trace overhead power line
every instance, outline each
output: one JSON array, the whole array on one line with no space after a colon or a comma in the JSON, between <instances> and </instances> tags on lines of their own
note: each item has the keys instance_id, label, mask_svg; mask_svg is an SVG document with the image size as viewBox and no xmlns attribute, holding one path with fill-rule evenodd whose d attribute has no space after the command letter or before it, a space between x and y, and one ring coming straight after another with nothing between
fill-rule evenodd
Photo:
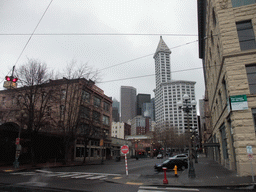
<instances>
[{"instance_id":1,"label":"overhead power line","mask_svg":"<svg viewBox=\"0 0 256 192\"><path fill-rule=\"evenodd\" d=\"M148 75L138 76L125 78L112 80L100 82L97 83L105 83L119 81L134 79L146 77L153 76L155 76L155 74L150 74ZM170 73L174 73L183 72L195 70L201 69L204 67L196 67L198 68L193 68L181 70L173 71Z\"/></svg>"},{"instance_id":2,"label":"overhead power line","mask_svg":"<svg viewBox=\"0 0 256 192\"><path fill-rule=\"evenodd\" d=\"M115 64L111 66L100 69L98 70L100 71L104 70L118 66L134 61L150 56L154 55L156 53L153 53L143 56L130 60L116 64ZM176 46L175 46L169 49L172 49L170 50L174 49L184 46L197 42L199 41L197 40L193 41L180 45Z\"/></svg>"},{"instance_id":3,"label":"overhead power line","mask_svg":"<svg viewBox=\"0 0 256 192\"><path fill-rule=\"evenodd\" d=\"M30 36L27 42L21 52L14 65L15 66L18 62L20 58L25 50L27 46L35 32L43 18L50 6L53 1L54 0L51 0L49 4L43 14L36 26L32 33L33 34L28 34L26 35L30 35Z\"/></svg>"},{"instance_id":4,"label":"overhead power line","mask_svg":"<svg viewBox=\"0 0 256 192\"><path fill-rule=\"evenodd\" d=\"M196 34L180 34L162 33L126 33L35 33L32 35L37 36L184 36L199 36ZM0 35L5 36L28 36L32 34L24 33L0 33Z\"/></svg>"}]
</instances>

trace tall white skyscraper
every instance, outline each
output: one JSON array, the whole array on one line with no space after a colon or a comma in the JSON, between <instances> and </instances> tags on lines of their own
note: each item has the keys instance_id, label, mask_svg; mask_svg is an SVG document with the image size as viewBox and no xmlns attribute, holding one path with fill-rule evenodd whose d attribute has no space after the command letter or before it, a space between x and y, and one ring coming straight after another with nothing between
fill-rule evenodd
<instances>
[{"instance_id":1,"label":"tall white skyscraper","mask_svg":"<svg viewBox=\"0 0 256 192\"><path fill-rule=\"evenodd\" d=\"M190 98L188 102L190 106L192 100L195 100L195 86L194 88L196 82L191 81L179 80L176 81L171 79L171 67L170 56L171 52L170 50L163 40L161 35L158 46L154 55L155 62L156 84L156 89L154 90L155 94L155 116L157 127L163 127L163 125L167 125L173 128L174 131L179 134L184 133L187 126L187 118L183 111L178 108L177 102L181 100L184 94L188 94ZM196 109L194 109L189 113L190 128L197 129L197 116Z\"/></svg>"}]
</instances>

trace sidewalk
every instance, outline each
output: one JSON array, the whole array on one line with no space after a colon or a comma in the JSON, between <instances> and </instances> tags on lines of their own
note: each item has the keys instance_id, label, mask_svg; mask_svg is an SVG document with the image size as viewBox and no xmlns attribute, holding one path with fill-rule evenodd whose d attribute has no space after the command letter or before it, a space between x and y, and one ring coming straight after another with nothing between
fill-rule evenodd
<instances>
[{"instance_id":1,"label":"sidewalk","mask_svg":"<svg viewBox=\"0 0 256 192\"><path fill-rule=\"evenodd\" d=\"M114 182L126 184L141 185L164 186L187 187L216 187L220 188L223 187L241 187L252 186L256 185L256 183L252 183L252 176L244 177L240 177L236 175L236 173L225 168L216 162L212 160L205 157L200 157L197 164L194 163L195 172L196 176L195 178L188 178L188 169L178 173L178 177L175 177L173 171L167 172L167 176L168 184L163 184L164 174L159 174L146 176L140 175L127 175L129 176L124 175L121 177L115 177L109 178L108 182Z\"/></svg>"}]
</instances>

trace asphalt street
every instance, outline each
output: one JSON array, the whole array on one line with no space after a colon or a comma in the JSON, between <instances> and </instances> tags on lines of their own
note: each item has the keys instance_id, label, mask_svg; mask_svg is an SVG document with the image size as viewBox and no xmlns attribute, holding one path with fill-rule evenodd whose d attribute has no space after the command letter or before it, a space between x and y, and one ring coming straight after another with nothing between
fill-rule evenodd
<instances>
[{"instance_id":1,"label":"asphalt street","mask_svg":"<svg viewBox=\"0 0 256 192\"><path fill-rule=\"evenodd\" d=\"M111 182L108 179L109 177L117 179L125 174L125 163L123 159L121 162L106 161L104 165L87 165L83 166L61 167L37 169L17 172L12 172L0 173L0 191L24 192L25 191L68 191L72 192L79 191L86 191L127 192L147 192L174 191L172 192L181 191L190 191L213 192L229 192L235 190L221 189L215 188L211 189L203 188L185 188L153 186L143 186L139 184L136 185L132 184L126 184ZM165 177L163 172L157 173L154 169L154 164L164 161L161 159L141 159L137 160L133 159L128 159L128 167L129 177L131 177L135 180L142 175L144 177L150 179L158 178L162 185L162 179ZM168 180L175 179L173 171L168 171ZM252 190L242 189L241 191L245 192ZM181 175L181 172L177 173Z\"/></svg>"}]
</instances>

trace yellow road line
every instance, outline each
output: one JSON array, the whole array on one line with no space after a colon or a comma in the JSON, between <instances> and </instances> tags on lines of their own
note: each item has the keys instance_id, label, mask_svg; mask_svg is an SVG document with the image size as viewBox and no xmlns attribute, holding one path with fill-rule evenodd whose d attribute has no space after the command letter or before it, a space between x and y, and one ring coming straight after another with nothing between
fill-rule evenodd
<instances>
[{"instance_id":1,"label":"yellow road line","mask_svg":"<svg viewBox=\"0 0 256 192\"><path fill-rule=\"evenodd\" d=\"M143 183L138 183L132 182L128 182L125 184L136 185L143 185Z\"/></svg>"}]
</instances>

